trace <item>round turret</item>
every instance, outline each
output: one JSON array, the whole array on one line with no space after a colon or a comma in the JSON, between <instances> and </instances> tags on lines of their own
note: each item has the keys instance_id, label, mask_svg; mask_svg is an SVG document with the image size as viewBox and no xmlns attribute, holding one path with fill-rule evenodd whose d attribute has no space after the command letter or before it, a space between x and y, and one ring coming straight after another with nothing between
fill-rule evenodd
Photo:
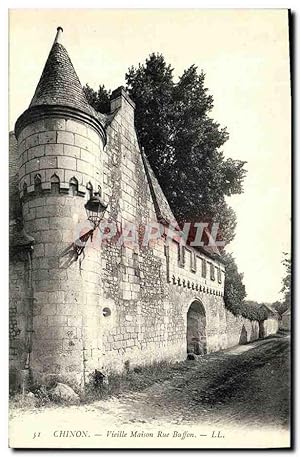
<instances>
[{"instance_id":1,"label":"round turret","mask_svg":"<svg viewBox=\"0 0 300 457\"><path fill-rule=\"evenodd\" d=\"M34 292L33 307L33 325L30 364L34 376L38 378L53 377L83 385L88 372L98 367L98 324L101 290L101 266L100 247L89 245L89 253L82 263L77 257L74 242L79 233L78 227L86 222L85 202L96 192L101 192L103 177L103 150L106 140L105 130L93 109L89 105L67 52L61 42L61 30L60 26L30 106L16 122L15 133L18 140L19 168L19 186L25 230L35 241L32 257L32 284Z\"/></svg>"}]
</instances>

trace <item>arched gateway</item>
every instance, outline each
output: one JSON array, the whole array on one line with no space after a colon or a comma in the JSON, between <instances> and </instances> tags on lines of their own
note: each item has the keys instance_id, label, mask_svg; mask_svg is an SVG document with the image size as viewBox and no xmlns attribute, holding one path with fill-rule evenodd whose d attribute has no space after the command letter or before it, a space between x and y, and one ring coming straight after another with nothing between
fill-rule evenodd
<instances>
[{"instance_id":1,"label":"arched gateway","mask_svg":"<svg viewBox=\"0 0 300 457\"><path fill-rule=\"evenodd\" d=\"M200 301L194 300L190 306L187 313L187 353L193 353L199 355L207 353L206 334L206 316L204 307Z\"/></svg>"}]
</instances>

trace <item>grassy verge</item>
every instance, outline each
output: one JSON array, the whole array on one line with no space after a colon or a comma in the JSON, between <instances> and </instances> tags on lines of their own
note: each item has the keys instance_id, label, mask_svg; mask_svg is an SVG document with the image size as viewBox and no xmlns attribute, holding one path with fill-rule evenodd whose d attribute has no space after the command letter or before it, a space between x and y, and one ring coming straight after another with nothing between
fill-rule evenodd
<instances>
[{"instance_id":1,"label":"grassy verge","mask_svg":"<svg viewBox=\"0 0 300 457\"><path fill-rule=\"evenodd\" d=\"M141 391L157 382L163 382L172 378L174 374L174 371L182 369L186 362L178 362L173 364L166 362L156 362L149 366L136 367L121 374L111 374L108 378L108 384L94 385L92 381L87 385L83 402L88 403L97 400L104 399L113 396L117 396L126 392L132 392Z\"/></svg>"},{"instance_id":2,"label":"grassy verge","mask_svg":"<svg viewBox=\"0 0 300 457\"><path fill-rule=\"evenodd\" d=\"M92 375L85 389L85 392L79 393L82 404L87 404L99 400L106 399L112 396L118 396L124 393L141 391L150 386L156 383L160 383L170 379L174 376L175 371L184 369L185 364L191 362L178 362L174 363L162 362L154 362L152 365L136 367L127 370L120 374L113 373L107 376L107 383L95 383L95 379ZM51 407L59 405L63 405L67 406L67 403L61 402L54 402L51 398L50 389L53 385L49 386L41 385L31 389L31 393L23 395L19 393L10 397L10 410L23 409L28 409L44 407Z\"/></svg>"}]
</instances>

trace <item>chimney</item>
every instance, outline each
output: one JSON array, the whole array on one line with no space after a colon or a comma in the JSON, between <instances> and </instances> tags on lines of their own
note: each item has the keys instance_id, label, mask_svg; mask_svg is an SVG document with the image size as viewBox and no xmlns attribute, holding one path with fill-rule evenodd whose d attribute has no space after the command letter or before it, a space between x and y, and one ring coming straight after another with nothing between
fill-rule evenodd
<instances>
[{"instance_id":1,"label":"chimney","mask_svg":"<svg viewBox=\"0 0 300 457\"><path fill-rule=\"evenodd\" d=\"M128 94L124 87L120 86L112 92L110 99L111 103L111 111L112 113L116 110L121 108L123 110L129 115L133 117L134 116L135 104Z\"/></svg>"}]
</instances>

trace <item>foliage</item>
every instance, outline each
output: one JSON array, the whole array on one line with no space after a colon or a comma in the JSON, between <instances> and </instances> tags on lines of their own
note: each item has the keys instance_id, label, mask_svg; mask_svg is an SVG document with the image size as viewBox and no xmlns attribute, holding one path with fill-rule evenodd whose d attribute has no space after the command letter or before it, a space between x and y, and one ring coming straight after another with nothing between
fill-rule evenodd
<instances>
[{"instance_id":1,"label":"foliage","mask_svg":"<svg viewBox=\"0 0 300 457\"><path fill-rule=\"evenodd\" d=\"M268 313L267 309L263 306L263 303L259 303L255 301L244 301L242 305L242 313L241 311L242 316L250 320L254 320L261 321L266 320L268 317Z\"/></svg>"},{"instance_id":2,"label":"foliage","mask_svg":"<svg viewBox=\"0 0 300 457\"><path fill-rule=\"evenodd\" d=\"M36 407L42 407L48 405L51 401L51 400L47 386L41 385L40 386L33 389L33 391L36 401Z\"/></svg>"},{"instance_id":3,"label":"foliage","mask_svg":"<svg viewBox=\"0 0 300 457\"><path fill-rule=\"evenodd\" d=\"M262 304L254 301L245 300L246 293L244 284L243 283L243 274L239 273L235 260L231 254L227 253L228 254L223 253L223 260L225 263L226 272L225 276L224 293L224 300L226 308L235 315L239 315L250 320L262 321L268 319L268 311Z\"/></svg>"},{"instance_id":4,"label":"foliage","mask_svg":"<svg viewBox=\"0 0 300 457\"><path fill-rule=\"evenodd\" d=\"M232 255L228 253L227 254L223 253L223 260L225 263L225 267L226 273L225 273L224 296L224 300L226 308L235 315L241 315L242 313L244 301L246 294L245 287L243 283L243 274L239 273L235 260Z\"/></svg>"},{"instance_id":5,"label":"foliage","mask_svg":"<svg viewBox=\"0 0 300 457\"><path fill-rule=\"evenodd\" d=\"M286 269L286 274L282 281L282 287L281 291L284 295L283 300L274 302L268 305L269 307L276 311L280 316L290 307L291 287L291 261L287 253L284 253L284 258L282 262ZM246 301L243 305L247 307L247 311L243 315L247 314L249 317L253 314L259 316L258 320L262 320L267 318L267 311L262 308L263 303L259 303L252 301ZM251 317L247 318L251 319Z\"/></svg>"},{"instance_id":6,"label":"foliage","mask_svg":"<svg viewBox=\"0 0 300 457\"><path fill-rule=\"evenodd\" d=\"M284 254L284 258L282 262L286 270L286 273L282 281L282 285L281 292L283 293L284 297L283 302L286 307L286 309L290 308L291 300L291 279L292 267L291 258L290 258L288 253L282 253Z\"/></svg>"},{"instance_id":7,"label":"foliage","mask_svg":"<svg viewBox=\"0 0 300 457\"><path fill-rule=\"evenodd\" d=\"M272 303L271 307L275 310L277 311L280 316L288 309L289 305L285 302L279 301L275 301L277 302Z\"/></svg>"},{"instance_id":8,"label":"foliage","mask_svg":"<svg viewBox=\"0 0 300 457\"><path fill-rule=\"evenodd\" d=\"M221 229L219 236L227 243L233 239L236 222L234 211L228 205L225 198L233 194L241 193L243 180L245 175L244 162L238 160L226 159L220 149L228 139L227 128L223 128L208 115L213 107L213 99L205 85L205 75L203 71L199 72L194 64L184 71L176 85L173 79L173 69L167 65L162 54L151 54L144 64L136 68L131 67L126 75L127 88L137 107L136 116L136 127L142 145L178 222L219 222Z\"/></svg>"},{"instance_id":9,"label":"foliage","mask_svg":"<svg viewBox=\"0 0 300 457\"><path fill-rule=\"evenodd\" d=\"M104 85L99 85L98 91L97 92L93 89L87 84L83 88L85 94L90 105L97 111L103 113L109 113L110 111L110 99L111 91L105 89Z\"/></svg>"},{"instance_id":10,"label":"foliage","mask_svg":"<svg viewBox=\"0 0 300 457\"><path fill-rule=\"evenodd\" d=\"M222 128L209 115L213 107L213 99L205 85L205 74L194 65L185 70L176 84L174 81L173 70L161 54L151 54L144 63L129 69L126 75L127 90L136 104L135 124L141 146L143 147L156 176L178 222L218 222L221 226L217 237L227 243L233 240L236 224L236 218L233 209L226 203L226 197L243 192L243 182L246 172L244 168L245 162L224 157L223 153L220 149L228 139L226 128ZM101 85L97 93L87 85L84 90L91 105L97 110L107 112L109 101L109 93Z\"/></svg>"},{"instance_id":11,"label":"foliage","mask_svg":"<svg viewBox=\"0 0 300 457\"><path fill-rule=\"evenodd\" d=\"M107 385L95 384L94 380L90 380L89 384L86 386L85 395L85 402L89 403L101 399L105 399L113 395L117 397L120 393L140 391L152 385L156 382L163 382L170 379L174 376L174 370L179 369L184 366L186 362L182 362L173 364L165 361L160 362L154 362L153 364L145 366L138 366L131 369L129 364L124 363L126 371L120 374L112 373L106 377L109 379Z\"/></svg>"}]
</instances>

